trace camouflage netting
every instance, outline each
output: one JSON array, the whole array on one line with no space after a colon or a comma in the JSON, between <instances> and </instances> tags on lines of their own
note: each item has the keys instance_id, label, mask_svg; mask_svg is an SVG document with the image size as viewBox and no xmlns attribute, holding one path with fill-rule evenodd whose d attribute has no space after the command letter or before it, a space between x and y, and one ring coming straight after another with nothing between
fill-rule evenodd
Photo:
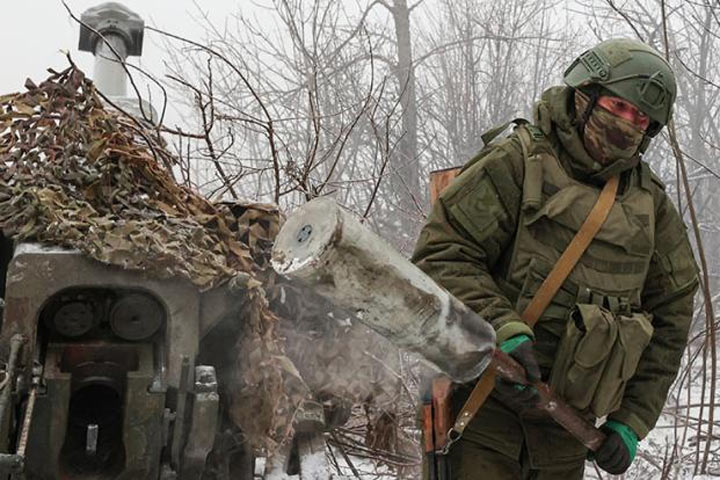
<instances>
[{"instance_id":1,"label":"camouflage netting","mask_svg":"<svg viewBox=\"0 0 720 480\"><path fill-rule=\"evenodd\" d=\"M268 266L269 248L282 220L273 206L250 204L214 205L193 191L175 183L168 169L176 162L154 130L103 105L92 83L74 66L62 72L55 72L41 84L26 83L27 92L0 96L0 230L16 241L31 240L78 249L96 260L162 278L179 277L186 279L203 291L215 288L233 288L246 294L246 300L237 320L238 339L232 351L236 354L230 416L255 446L271 449L289 436L297 405L311 395L310 389L353 401L364 400L382 390L377 359L371 361L365 353L373 345L375 337L355 333L345 338L346 328L339 322L327 322L327 311L303 315L325 325L320 330L301 325L297 298L308 299L307 294L294 295L292 286L281 284ZM357 345L358 356L343 354L349 338ZM270 307L268 297L285 318L282 322ZM284 352L291 351L295 364ZM360 365L375 365L361 370Z\"/></svg>"}]
</instances>

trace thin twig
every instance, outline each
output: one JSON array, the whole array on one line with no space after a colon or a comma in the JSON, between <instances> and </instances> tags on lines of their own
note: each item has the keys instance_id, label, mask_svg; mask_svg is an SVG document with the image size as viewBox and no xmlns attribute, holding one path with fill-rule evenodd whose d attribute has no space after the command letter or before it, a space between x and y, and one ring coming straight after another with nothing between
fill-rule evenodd
<instances>
[{"instance_id":1,"label":"thin twig","mask_svg":"<svg viewBox=\"0 0 720 480\"><path fill-rule=\"evenodd\" d=\"M335 432L331 431L330 433L346 463L356 478L361 479L360 475L353 463L350 459L341 443L337 441L337 437Z\"/></svg>"}]
</instances>

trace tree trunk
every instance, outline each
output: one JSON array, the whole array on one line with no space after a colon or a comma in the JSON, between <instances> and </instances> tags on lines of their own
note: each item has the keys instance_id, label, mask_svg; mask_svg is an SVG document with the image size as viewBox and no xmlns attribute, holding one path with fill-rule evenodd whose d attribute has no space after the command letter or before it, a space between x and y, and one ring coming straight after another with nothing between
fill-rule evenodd
<instances>
[{"instance_id":1,"label":"tree trunk","mask_svg":"<svg viewBox=\"0 0 720 480\"><path fill-rule=\"evenodd\" d=\"M420 187L418 152L416 80L413 59L410 26L410 10L407 4L407 0L394 0L391 9L395 25L398 55L398 62L396 72L400 94L400 105L402 109L402 136L397 144L396 159L392 184L398 195L401 209L400 216L404 234L414 236L417 222L413 222L413 218L418 216L418 206L424 207L426 203L425 187Z\"/></svg>"}]
</instances>

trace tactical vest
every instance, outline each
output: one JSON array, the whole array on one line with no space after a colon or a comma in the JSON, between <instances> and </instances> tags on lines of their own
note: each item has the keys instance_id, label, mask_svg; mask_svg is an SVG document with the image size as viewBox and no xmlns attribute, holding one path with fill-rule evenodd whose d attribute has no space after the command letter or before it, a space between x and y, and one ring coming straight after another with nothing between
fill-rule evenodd
<instances>
[{"instance_id":1,"label":"tactical vest","mask_svg":"<svg viewBox=\"0 0 720 480\"><path fill-rule=\"evenodd\" d=\"M637 311L641 308L641 294L654 248L655 213L650 169L642 162L640 166L625 174L624 185L606 221L584 254L534 328L536 356L545 376L552 366L559 340L565 330L571 309L577 304L597 304L614 313ZM496 280L509 299L515 302L516 312L522 312L583 223L598 198L601 188L574 180L564 169L550 142L538 128L531 125L520 125L516 130L524 152L524 176L522 206L512 248L506 251L501 261Z\"/></svg>"}]
</instances>

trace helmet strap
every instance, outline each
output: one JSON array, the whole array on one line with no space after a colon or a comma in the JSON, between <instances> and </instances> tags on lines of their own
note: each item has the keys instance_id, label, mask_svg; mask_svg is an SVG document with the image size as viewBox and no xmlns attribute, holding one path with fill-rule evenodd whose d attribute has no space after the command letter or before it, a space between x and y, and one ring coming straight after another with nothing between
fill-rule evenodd
<instances>
[{"instance_id":1,"label":"helmet strap","mask_svg":"<svg viewBox=\"0 0 720 480\"><path fill-rule=\"evenodd\" d=\"M651 121L651 122L646 131L642 141L639 146L638 151L639 154L642 155L646 152L652 139L663 129L663 125L655 121Z\"/></svg>"},{"instance_id":2,"label":"helmet strap","mask_svg":"<svg viewBox=\"0 0 720 480\"><path fill-rule=\"evenodd\" d=\"M581 137L584 139L586 125L596 105L598 99L600 95L600 89L594 86L593 86L585 90L581 90L580 92L588 97L588 104L579 121L578 129Z\"/></svg>"},{"instance_id":3,"label":"helmet strap","mask_svg":"<svg viewBox=\"0 0 720 480\"><path fill-rule=\"evenodd\" d=\"M646 136L649 137L654 137L662 130L663 126L663 125L655 121L651 121L651 122L647 130Z\"/></svg>"}]
</instances>

